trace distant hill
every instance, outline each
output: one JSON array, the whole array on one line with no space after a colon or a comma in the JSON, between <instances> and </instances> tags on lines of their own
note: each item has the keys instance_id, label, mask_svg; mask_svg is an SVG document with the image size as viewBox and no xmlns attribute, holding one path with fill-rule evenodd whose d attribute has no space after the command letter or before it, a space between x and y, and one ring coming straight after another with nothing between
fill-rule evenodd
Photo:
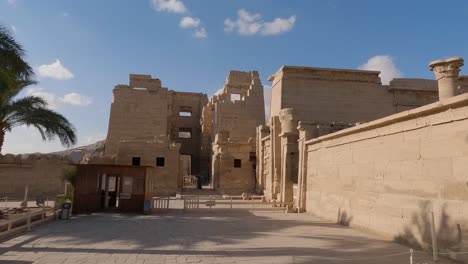
<instances>
[{"instance_id":1,"label":"distant hill","mask_svg":"<svg viewBox=\"0 0 468 264\"><path fill-rule=\"evenodd\" d=\"M49 153L47 154L54 155L55 155L67 157L70 159L75 163L80 163L84 156L87 159L98 156L102 156L104 152L105 143L105 139L92 144L62 151Z\"/></svg>"}]
</instances>

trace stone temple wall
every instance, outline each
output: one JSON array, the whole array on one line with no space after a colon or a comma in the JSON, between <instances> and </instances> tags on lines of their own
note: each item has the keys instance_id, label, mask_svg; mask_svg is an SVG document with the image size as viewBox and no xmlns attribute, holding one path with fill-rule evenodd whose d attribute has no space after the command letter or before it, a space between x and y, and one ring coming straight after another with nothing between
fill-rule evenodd
<instances>
[{"instance_id":1,"label":"stone temple wall","mask_svg":"<svg viewBox=\"0 0 468 264\"><path fill-rule=\"evenodd\" d=\"M154 137L167 136L168 134L168 89L161 87L161 83L159 79L153 79L148 75L138 75L132 74L130 77L130 85L116 85L113 91L113 98L111 106L108 132L106 141L105 156L112 156L117 155L119 145L122 140L129 140L142 137Z\"/></svg>"},{"instance_id":2,"label":"stone temple wall","mask_svg":"<svg viewBox=\"0 0 468 264\"><path fill-rule=\"evenodd\" d=\"M173 142L180 144L180 154L190 156L192 174L199 174L201 139L201 129L200 122L203 107L208 101L206 94L174 91L162 86L160 79L155 79L148 75L130 74L129 85L117 85L114 89L109 121L109 125L105 149L105 157L112 157L118 156L116 165L130 165L133 157L140 157L142 161L149 161L146 166L155 166L155 158L165 154L164 150ZM135 149L120 145L136 140L153 142L147 145L140 145ZM154 146L155 142L161 146Z\"/></svg>"},{"instance_id":3,"label":"stone temple wall","mask_svg":"<svg viewBox=\"0 0 468 264\"><path fill-rule=\"evenodd\" d=\"M8 154L0 157L0 179L0 198L7 196L19 199L24 199L25 185L28 185L28 198L33 199L39 195L52 197L64 192L64 173L66 168L70 166L70 161L64 159L56 156L38 155L29 155L27 159L22 159L20 155L17 156Z\"/></svg>"},{"instance_id":4,"label":"stone temple wall","mask_svg":"<svg viewBox=\"0 0 468 264\"><path fill-rule=\"evenodd\" d=\"M263 88L257 71L250 72L230 71L223 88L214 95L204 109L203 117L211 120L202 119L204 133L202 150L211 150L211 182L213 187L225 193L244 192L253 192L255 187L256 141L256 127L265 123L265 114ZM207 141L209 132L210 140Z\"/></svg>"},{"instance_id":5,"label":"stone temple wall","mask_svg":"<svg viewBox=\"0 0 468 264\"><path fill-rule=\"evenodd\" d=\"M388 85L382 85L378 71L371 71L289 66L284 66L269 78L272 83L270 116L268 127L270 137L269 150L272 165L268 168L258 166L258 170L266 170L257 174L257 182L263 183L257 191L265 193L267 200L278 200L286 202L293 202L293 185L298 184L296 175L289 175L299 169L298 165L289 166L289 160L299 159L298 132L296 128L299 122L308 123L318 128L321 135L361 123L367 122L434 102L438 100L437 80L401 78L392 80ZM293 127L289 134L285 134L282 127L284 122L281 118L281 113L287 109L292 109ZM257 153L262 150L261 143L257 137Z\"/></svg>"},{"instance_id":6,"label":"stone temple wall","mask_svg":"<svg viewBox=\"0 0 468 264\"><path fill-rule=\"evenodd\" d=\"M447 251L467 251L468 227L468 94L463 94L421 107L393 115L334 133L306 141L304 151L307 189L306 196L306 208L308 212L348 225L367 229L400 241L428 248L430 243L429 213L434 210L436 221L436 229L440 249Z\"/></svg>"}]
</instances>

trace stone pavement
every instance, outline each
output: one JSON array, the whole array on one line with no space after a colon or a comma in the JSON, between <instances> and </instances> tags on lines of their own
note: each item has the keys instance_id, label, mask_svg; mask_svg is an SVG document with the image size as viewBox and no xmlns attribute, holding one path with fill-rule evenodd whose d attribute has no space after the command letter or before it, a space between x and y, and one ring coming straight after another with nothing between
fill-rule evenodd
<instances>
[{"instance_id":1,"label":"stone pavement","mask_svg":"<svg viewBox=\"0 0 468 264\"><path fill-rule=\"evenodd\" d=\"M35 228L31 231L0 241L0 263L15 263L19 264L36 263L129 263L133 264L170 263L338 263L409 263L409 248L397 244L372 237L346 227L323 221L306 214L264 213L236 212L202 212L184 213L179 210L159 215L127 215L104 213L78 216L68 221L55 221ZM415 263L429 262L431 255L424 253L416 253ZM445 260L441 263L452 263ZM388 257L381 256L399 254Z\"/></svg>"}]
</instances>

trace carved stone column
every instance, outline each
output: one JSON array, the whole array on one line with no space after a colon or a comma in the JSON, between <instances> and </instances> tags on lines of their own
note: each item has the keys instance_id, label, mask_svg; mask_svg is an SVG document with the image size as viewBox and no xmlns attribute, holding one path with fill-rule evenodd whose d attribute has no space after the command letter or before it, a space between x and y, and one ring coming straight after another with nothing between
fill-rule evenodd
<instances>
[{"instance_id":1,"label":"carved stone column","mask_svg":"<svg viewBox=\"0 0 468 264\"><path fill-rule=\"evenodd\" d=\"M218 132L215 136L214 144L212 142L212 153L211 180L213 188L218 189L221 187L221 181L222 169L221 164L222 166L223 155L225 152L226 145L228 144L229 138L229 132L223 130Z\"/></svg>"},{"instance_id":2,"label":"carved stone column","mask_svg":"<svg viewBox=\"0 0 468 264\"><path fill-rule=\"evenodd\" d=\"M282 109L279 116L281 123L282 134L280 134L281 140L281 192L281 202L293 202L293 197L294 193L293 186L294 182L297 182L298 153L298 144L299 134L297 128L297 121L294 115L294 111L292 108Z\"/></svg>"},{"instance_id":3,"label":"carved stone column","mask_svg":"<svg viewBox=\"0 0 468 264\"><path fill-rule=\"evenodd\" d=\"M438 60L431 62L429 66L431 71L433 71L438 81L439 100L441 100L452 97L458 95L458 81L460 69L464 64L464 59L457 57L447 59L443 60Z\"/></svg>"}]
</instances>

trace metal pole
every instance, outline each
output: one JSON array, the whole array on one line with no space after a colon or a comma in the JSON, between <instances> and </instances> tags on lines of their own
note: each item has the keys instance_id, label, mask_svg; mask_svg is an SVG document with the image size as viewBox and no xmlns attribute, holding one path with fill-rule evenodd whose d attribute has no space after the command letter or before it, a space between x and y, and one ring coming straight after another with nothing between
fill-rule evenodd
<instances>
[{"instance_id":1,"label":"metal pole","mask_svg":"<svg viewBox=\"0 0 468 264\"><path fill-rule=\"evenodd\" d=\"M27 208L28 200L28 190L29 186L27 184L25 190L24 201L26 202L26 206Z\"/></svg>"},{"instance_id":2,"label":"metal pole","mask_svg":"<svg viewBox=\"0 0 468 264\"><path fill-rule=\"evenodd\" d=\"M30 212L28 209L27 218L27 230L30 231L31 229L31 219Z\"/></svg>"},{"instance_id":3,"label":"metal pole","mask_svg":"<svg viewBox=\"0 0 468 264\"><path fill-rule=\"evenodd\" d=\"M435 228L435 224L434 213L433 210L430 214L431 230L432 243L433 253L433 260L436 262L438 262L438 253L437 236Z\"/></svg>"},{"instance_id":4,"label":"metal pole","mask_svg":"<svg viewBox=\"0 0 468 264\"><path fill-rule=\"evenodd\" d=\"M410 249L410 264L413 264L413 249Z\"/></svg>"}]
</instances>

